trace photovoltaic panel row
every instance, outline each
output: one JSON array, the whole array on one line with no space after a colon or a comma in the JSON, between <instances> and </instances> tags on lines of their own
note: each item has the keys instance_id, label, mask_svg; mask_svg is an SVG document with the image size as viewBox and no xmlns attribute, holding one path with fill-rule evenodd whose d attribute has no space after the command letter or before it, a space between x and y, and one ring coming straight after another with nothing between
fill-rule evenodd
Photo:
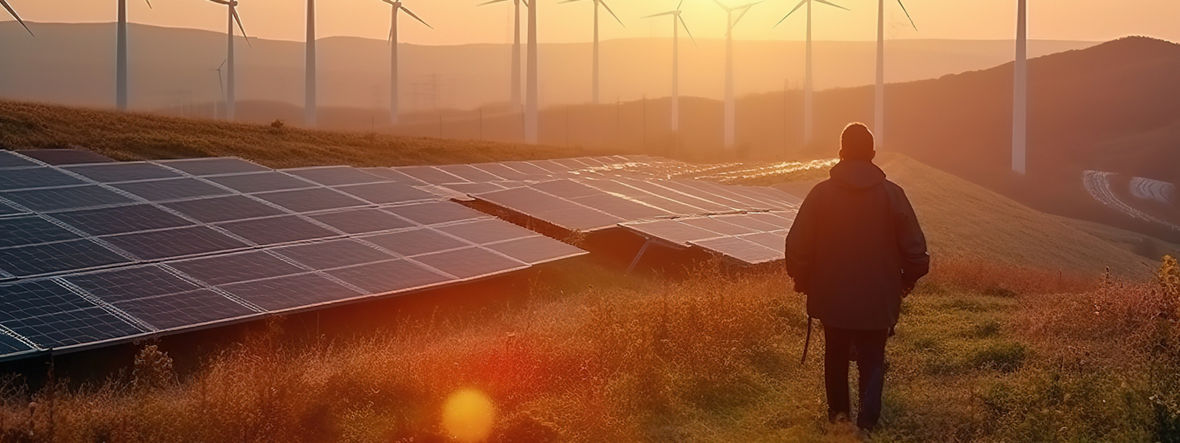
<instances>
[{"instance_id":1,"label":"photovoltaic panel row","mask_svg":"<svg viewBox=\"0 0 1180 443\"><path fill-rule=\"evenodd\" d=\"M781 211L680 218L624 223L620 226L643 237L673 248L685 248L696 247L747 264L759 264L783 259L785 237L794 216L794 211Z\"/></svg>"}]
</instances>

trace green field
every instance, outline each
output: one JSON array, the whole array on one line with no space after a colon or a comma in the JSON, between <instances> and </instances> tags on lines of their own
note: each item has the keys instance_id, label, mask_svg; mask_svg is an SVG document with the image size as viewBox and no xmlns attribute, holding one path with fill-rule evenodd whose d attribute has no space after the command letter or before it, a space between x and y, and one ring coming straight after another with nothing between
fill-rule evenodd
<instances>
[{"instance_id":1,"label":"green field","mask_svg":"<svg viewBox=\"0 0 1180 443\"><path fill-rule=\"evenodd\" d=\"M0 441L445 441L449 437L440 425L443 400L457 389L473 388L488 394L498 410L492 441L856 441L853 429L826 424L823 402L819 340L806 364L799 364L805 322L802 301L782 271L723 272L716 263L700 263L682 277L622 273L620 265L580 262L545 269L510 298L485 301L478 310L442 303L421 313L391 313L388 327L309 340L279 319L183 371L175 371L167 354L181 351L144 346L139 358L100 382L55 384L31 392L20 378L0 377ZM887 441L1180 441L1180 269L1175 262L1137 255L1129 245L1031 209L907 158L884 158L885 170L906 188L931 239L935 270L905 302L897 336L889 343L884 425L872 438ZM235 154L270 165L435 163L582 154L565 150L290 130L17 104L0 104L0 146L14 148L84 145L121 159ZM807 188L807 177L785 187Z\"/></svg>"}]
</instances>

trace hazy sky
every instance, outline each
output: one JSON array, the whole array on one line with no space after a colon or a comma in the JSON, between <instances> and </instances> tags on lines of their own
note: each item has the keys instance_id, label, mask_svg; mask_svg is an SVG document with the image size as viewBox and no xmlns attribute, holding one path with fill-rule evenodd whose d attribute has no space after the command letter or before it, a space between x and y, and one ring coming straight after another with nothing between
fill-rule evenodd
<instances>
[{"instance_id":1,"label":"hazy sky","mask_svg":"<svg viewBox=\"0 0 1180 443\"><path fill-rule=\"evenodd\" d=\"M1180 0L1030 0L1030 37L1041 39L1106 40L1127 35L1147 35L1180 42ZM910 29L896 1L886 0L888 36L892 38L1010 39L1014 33L1016 0L906 0L906 4L918 24L920 32ZM511 0L500 4L476 8L480 0L407 0L405 5L436 27L431 31L402 15L401 41L422 44L449 44L511 41ZM390 6L378 0L318 0L318 36L353 36L384 38L388 31ZM131 22L224 31L226 7L202 0L155 0L150 10L143 0L128 0ZM240 0L239 10L249 35L275 39L303 40L305 0ZM876 2L871 0L832 0L854 10L847 12L816 3L814 38L829 40L870 40L875 38ZM612 0L607 2L627 25L622 28L603 12L602 39L633 37L661 37L671 35L669 18L645 19L641 16L674 8L677 0ZM26 20L45 22L107 22L115 20L116 0L8 0ZM560 5L557 0L540 0L540 37L543 42L590 41L592 0ZM734 33L737 39L803 39L804 15L798 13L776 29L771 28L797 0L767 0L753 8ZM712 0L684 0L684 16L696 38L716 38L724 36L725 14ZM728 0L729 4L743 3L747 0Z\"/></svg>"}]
</instances>

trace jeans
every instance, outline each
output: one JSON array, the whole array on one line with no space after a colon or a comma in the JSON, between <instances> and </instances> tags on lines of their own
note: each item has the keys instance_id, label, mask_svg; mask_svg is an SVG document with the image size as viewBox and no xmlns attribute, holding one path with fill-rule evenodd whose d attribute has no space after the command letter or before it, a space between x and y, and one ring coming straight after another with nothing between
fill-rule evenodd
<instances>
[{"instance_id":1,"label":"jeans","mask_svg":"<svg viewBox=\"0 0 1180 443\"><path fill-rule=\"evenodd\" d=\"M855 346L857 359L859 398L859 405L856 423L862 429L870 430L876 426L881 414L884 377L884 359L885 345L889 334L889 330L853 330L834 328L825 326L825 355L824 359L825 381L829 419L834 420L841 414L847 417L851 417L848 376L851 350Z\"/></svg>"}]
</instances>

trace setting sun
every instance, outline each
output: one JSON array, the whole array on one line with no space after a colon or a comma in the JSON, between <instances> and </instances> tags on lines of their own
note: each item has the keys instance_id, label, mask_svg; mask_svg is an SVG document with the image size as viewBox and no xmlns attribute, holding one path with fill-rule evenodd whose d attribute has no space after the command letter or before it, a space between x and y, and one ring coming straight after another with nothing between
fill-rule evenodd
<instances>
[{"instance_id":1,"label":"setting sun","mask_svg":"<svg viewBox=\"0 0 1180 443\"><path fill-rule=\"evenodd\" d=\"M490 434L495 418L495 409L490 398L481 392L471 389L466 389L455 392L449 397L444 406L443 417L443 426L449 435L461 442L476 442L485 440Z\"/></svg>"}]
</instances>

